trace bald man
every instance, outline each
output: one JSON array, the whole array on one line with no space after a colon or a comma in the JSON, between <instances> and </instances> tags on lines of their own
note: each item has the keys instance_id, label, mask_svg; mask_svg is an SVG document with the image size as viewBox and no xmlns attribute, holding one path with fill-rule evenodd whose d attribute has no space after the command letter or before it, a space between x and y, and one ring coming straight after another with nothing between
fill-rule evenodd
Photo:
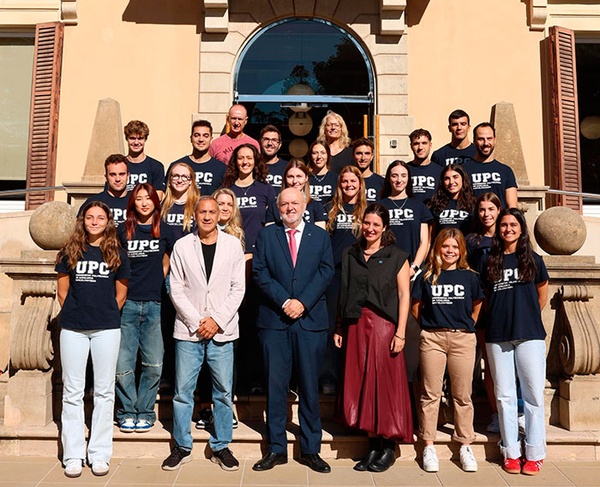
<instances>
[{"instance_id":1,"label":"bald man","mask_svg":"<svg viewBox=\"0 0 600 487\"><path fill-rule=\"evenodd\" d=\"M215 158L226 164L228 164L234 150L239 146L243 144L251 144L255 146L260 153L261 148L258 141L244 133L244 129L248 121L248 117L246 109L243 105L235 104L229 110L227 120L229 127L229 131L221 136L213 140L210 146L209 155Z\"/></svg>"}]
</instances>

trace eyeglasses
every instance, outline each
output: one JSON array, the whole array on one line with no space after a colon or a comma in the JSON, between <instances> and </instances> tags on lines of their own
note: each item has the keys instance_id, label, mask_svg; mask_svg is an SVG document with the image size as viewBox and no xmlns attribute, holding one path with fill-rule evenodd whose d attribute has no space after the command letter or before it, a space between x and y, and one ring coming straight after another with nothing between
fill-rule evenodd
<instances>
[{"instance_id":1,"label":"eyeglasses","mask_svg":"<svg viewBox=\"0 0 600 487\"><path fill-rule=\"evenodd\" d=\"M186 175L172 174L174 175L170 175L170 178L175 181L180 180L184 182L188 182L192 179L188 176Z\"/></svg>"},{"instance_id":2,"label":"eyeglasses","mask_svg":"<svg viewBox=\"0 0 600 487\"><path fill-rule=\"evenodd\" d=\"M280 139L278 138L262 138L261 140L266 143L269 143L276 144L280 143Z\"/></svg>"}]
</instances>

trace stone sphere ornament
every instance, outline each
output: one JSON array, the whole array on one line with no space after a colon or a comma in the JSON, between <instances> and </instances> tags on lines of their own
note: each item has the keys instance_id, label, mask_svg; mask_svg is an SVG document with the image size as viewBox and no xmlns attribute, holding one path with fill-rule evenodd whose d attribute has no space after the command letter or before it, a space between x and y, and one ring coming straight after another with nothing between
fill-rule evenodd
<instances>
[{"instance_id":1,"label":"stone sphere ornament","mask_svg":"<svg viewBox=\"0 0 600 487\"><path fill-rule=\"evenodd\" d=\"M32 239L38 246L44 250L59 250L63 246L74 231L77 215L76 210L65 202L56 201L52 201L43 204L34 211L30 219L29 226L29 232Z\"/></svg>"},{"instance_id":2,"label":"stone sphere ornament","mask_svg":"<svg viewBox=\"0 0 600 487\"><path fill-rule=\"evenodd\" d=\"M575 211L567 207L557 206L545 210L538 218L534 227L534 232L535 238L539 246L546 252L551 255L571 255L578 251L584 244L587 236L587 231L585 223L580 215Z\"/></svg>"}]
</instances>

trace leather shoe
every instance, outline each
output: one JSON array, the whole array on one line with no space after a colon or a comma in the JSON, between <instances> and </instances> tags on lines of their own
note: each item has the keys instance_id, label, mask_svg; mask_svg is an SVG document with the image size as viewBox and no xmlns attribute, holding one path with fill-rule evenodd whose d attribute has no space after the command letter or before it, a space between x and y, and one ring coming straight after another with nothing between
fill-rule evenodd
<instances>
[{"instance_id":1,"label":"leather shoe","mask_svg":"<svg viewBox=\"0 0 600 487\"><path fill-rule=\"evenodd\" d=\"M369 471L378 473L383 472L389 469L395 462L395 449L388 448L384 448L381 453L379 457L369 464L368 469Z\"/></svg>"},{"instance_id":2,"label":"leather shoe","mask_svg":"<svg viewBox=\"0 0 600 487\"><path fill-rule=\"evenodd\" d=\"M363 472L368 470L370 465L374 460L378 458L381 452L377 450L370 450L368 454L357 463L353 468L354 470Z\"/></svg>"},{"instance_id":3,"label":"leather shoe","mask_svg":"<svg viewBox=\"0 0 600 487\"><path fill-rule=\"evenodd\" d=\"M321 473L330 473L331 469L330 465L323 460L318 454L301 454L298 460L301 463L307 466L316 472Z\"/></svg>"},{"instance_id":4,"label":"leather shoe","mask_svg":"<svg viewBox=\"0 0 600 487\"><path fill-rule=\"evenodd\" d=\"M285 464L289 461L286 453L279 453L269 452L260 460L251 468L255 471L265 471L270 470L276 466L276 465Z\"/></svg>"}]
</instances>

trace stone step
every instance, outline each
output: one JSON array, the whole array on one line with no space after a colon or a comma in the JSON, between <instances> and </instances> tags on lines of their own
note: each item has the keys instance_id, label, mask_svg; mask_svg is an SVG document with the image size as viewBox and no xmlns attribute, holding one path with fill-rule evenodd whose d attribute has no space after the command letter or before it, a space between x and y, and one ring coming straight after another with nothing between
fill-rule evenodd
<instances>
[{"instance_id":1,"label":"stone step","mask_svg":"<svg viewBox=\"0 0 600 487\"><path fill-rule=\"evenodd\" d=\"M59 428L55 422L44 427L14 428L0 426L0 455L13 456L60 456ZM172 425L170 421L159 422L150 431L143 433L121 433L115 425L114 432L114 457L139 458L144 457L165 458L170 450ZM550 425L547 429L547 459L552 460L567 460L590 461L600 460L600 432L571 432ZM367 446L366 435L325 420L323 426L322 456L327 459L342 458L359 458L365 453ZM266 450L264 421L241 421L239 426L233 433L232 451L241 459L259 459ZM500 459L497 443L499 435L485 433L485 424L476 424L476 440L472 446L477 458L495 461ZM452 425L446 424L439 427L436 442L439 459L458 459L459 444L451 441ZM420 441L413 444L400 445L396 450L400 460L419 460L424 446ZM299 452L299 427L297 422L290 422L287 427L288 455L298 456ZM197 430L192 426L192 434L195 444L194 452L196 456L207 455L209 432Z\"/></svg>"}]
</instances>

